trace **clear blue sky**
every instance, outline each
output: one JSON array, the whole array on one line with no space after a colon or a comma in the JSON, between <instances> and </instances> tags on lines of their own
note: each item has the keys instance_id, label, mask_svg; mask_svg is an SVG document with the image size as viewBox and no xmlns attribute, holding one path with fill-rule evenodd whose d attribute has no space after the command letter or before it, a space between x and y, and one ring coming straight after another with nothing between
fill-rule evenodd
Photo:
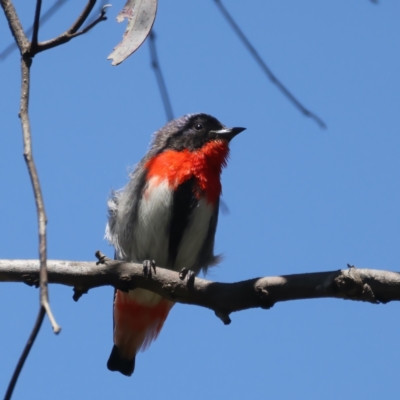
<instances>
[{"instance_id":1,"label":"clear blue sky","mask_svg":"<svg viewBox=\"0 0 400 400\"><path fill-rule=\"evenodd\" d=\"M263 75L211 1L161 1L155 26L160 59L176 116L196 112L208 112L229 126L244 126L248 129L232 142L230 164L223 174L223 193L230 212L220 218L215 249L224 255L224 261L208 275L211 280L231 282L253 277L341 269L349 263L366 268L399 270L400 64L400 2L382 0L377 6L370 1L260 0L225 2L242 28L274 72L303 103L327 122L328 130L322 131L313 121L302 116ZM46 320L21 376L13 399L100 399L121 398L228 399L258 398L281 399L397 399L400 391L399 366L400 304L376 305L329 299L279 303L267 312L259 309L232 314L232 325L226 327L209 310L178 304L172 311L158 340L144 353L138 355L135 373L130 379L105 369L112 343L112 287L92 290L75 304L71 287L50 286L51 305L63 331L56 337ZM117 25L114 18L123 5L122 0L109 9L109 19L83 37L35 57L32 70L31 111L34 152L41 179L48 217L48 258L91 261L97 248L112 257L113 251L103 239L108 193L127 183L127 170L144 156L152 133L165 123L165 115L150 63L147 43L118 68L105 59L122 37L124 25ZM37 257L37 229L33 196L22 155L22 142L18 114L20 82L18 53L14 53L0 64L0 116L1 120L0 181L1 189L0 258L32 259ZM3 283L0 292L0 392L3 393L35 319L38 306L38 291L25 285ZM47 39L65 30L80 12L81 2L71 1L41 30L40 39ZM25 27L31 25L33 8L21 0L15 2ZM12 39L3 15L0 19L0 48L6 47ZM53 2L44 0L44 10Z\"/></svg>"}]
</instances>

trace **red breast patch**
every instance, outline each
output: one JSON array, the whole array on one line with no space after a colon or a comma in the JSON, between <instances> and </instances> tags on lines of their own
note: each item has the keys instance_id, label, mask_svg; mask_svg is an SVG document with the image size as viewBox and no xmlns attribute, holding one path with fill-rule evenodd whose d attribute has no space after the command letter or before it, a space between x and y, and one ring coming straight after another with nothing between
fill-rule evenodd
<instances>
[{"instance_id":1,"label":"red breast patch","mask_svg":"<svg viewBox=\"0 0 400 400\"><path fill-rule=\"evenodd\" d=\"M155 177L162 179L168 179L169 183L174 189L187 180L192 178L196 179L198 190L206 196L208 202L214 204L220 195L222 190L220 179L220 175L223 167L225 167L229 154L229 150L228 143L224 140L216 140L209 142L199 149L194 151L186 149L182 151L167 150L154 157L146 162L145 166L148 171L148 179Z\"/></svg>"}]
</instances>

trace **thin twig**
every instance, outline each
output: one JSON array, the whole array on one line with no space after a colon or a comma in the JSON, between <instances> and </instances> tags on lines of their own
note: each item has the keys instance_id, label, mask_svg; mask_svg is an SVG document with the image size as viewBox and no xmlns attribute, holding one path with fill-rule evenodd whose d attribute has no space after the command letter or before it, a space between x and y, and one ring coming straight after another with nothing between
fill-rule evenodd
<instances>
[{"instance_id":1,"label":"thin twig","mask_svg":"<svg viewBox=\"0 0 400 400\"><path fill-rule=\"evenodd\" d=\"M40 287L40 307L38 317L34 326L31 334L15 369L6 393L5 399L10 399L22 368L28 355L43 321L44 315L44 311L48 311L49 319L54 321L48 302L47 278L46 259L47 261L46 236L46 219L40 186L32 154L30 126L28 113L30 80L30 68L32 59L28 51L30 44L24 33L18 17L15 10L10 1L6 0L1 0L1 4L4 10L12 32L21 52L21 83L20 116L23 134L24 150L24 157L27 165L33 188L36 205L38 219L39 239L40 275L39 283ZM55 323L52 327L57 334L60 331L60 327ZM35 18L35 22L39 19L40 8L37 7ZM47 308L43 307L47 304Z\"/></svg>"},{"instance_id":2,"label":"thin twig","mask_svg":"<svg viewBox=\"0 0 400 400\"><path fill-rule=\"evenodd\" d=\"M22 80L21 91L21 100L19 116L21 120L23 134L24 156L27 166L31 182L33 188L38 218L39 240L40 276L40 303L46 310L55 333L59 333L61 329L55 321L48 303L47 271L46 267L47 255L47 244L46 229L47 219L39 179L33 157L31 141L31 131L28 111L29 103L30 77L30 68L32 60L29 56L23 56L21 63Z\"/></svg>"},{"instance_id":3,"label":"thin twig","mask_svg":"<svg viewBox=\"0 0 400 400\"><path fill-rule=\"evenodd\" d=\"M159 64L155 41L156 35L152 29L149 35L149 44L151 60L151 64L153 69L156 76L157 81L162 100L168 121L170 121L174 118L173 114L172 107L168 93L163 75Z\"/></svg>"},{"instance_id":4,"label":"thin twig","mask_svg":"<svg viewBox=\"0 0 400 400\"><path fill-rule=\"evenodd\" d=\"M86 33L99 23L99 22L107 20L106 11L107 8L111 6L112 5L104 5L101 10L99 16L86 26L80 31L75 33L76 34L71 35L71 38L73 38L81 35Z\"/></svg>"},{"instance_id":5,"label":"thin twig","mask_svg":"<svg viewBox=\"0 0 400 400\"><path fill-rule=\"evenodd\" d=\"M34 21L33 26L33 30L31 44L31 51L36 48L38 41L38 37L40 18L41 12L42 0L36 0L36 5Z\"/></svg>"},{"instance_id":6,"label":"thin twig","mask_svg":"<svg viewBox=\"0 0 400 400\"><path fill-rule=\"evenodd\" d=\"M99 17L81 31L78 31L87 18L97 0L89 0L84 10L72 26L65 37L61 36L44 44L37 42L40 23L41 0L37 0L33 28L32 43L29 42L23 30L17 14L10 0L0 0L0 4L3 9L14 37L20 50L21 56L21 93L19 117L21 121L23 136L24 156L33 189L38 220L39 242L39 258L40 262L39 275L40 299L40 307L38 316L30 336L16 367L6 392L5 399L10 399L21 371L42 324L46 313L55 333L59 333L61 329L57 323L52 313L49 302L47 266L47 240L46 229L47 219L39 179L33 157L31 141L31 131L28 111L29 107L30 75L30 69L33 57L39 52L57 46L70 40L75 37L88 31L99 22L106 19L104 6Z\"/></svg>"},{"instance_id":7,"label":"thin twig","mask_svg":"<svg viewBox=\"0 0 400 400\"><path fill-rule=\"evenodd\" d=\"M29 54L22 55L21 64L22 79L21 91L20 116L23 133L24 155L34 193L38 220L39 240L39 250L40 266L39 275L40 297L40 306L39 313L31 334L18 362L5 395L5 399L10 399L17 381L20 373L42 324L46 312L55 333L59 333L61 329L55 320L50 308L48 298L47 257L46 218L43 200L38 176L32 154L31 137L30 125L28 112L29 100L30 78L30 68L32 60Z\"/></svg>"},{"instance_id":8,"label":"thin twig","mask_svg":"<svg viewBox=\"0 0 400 400\"><path fill-rule=\"evenodd\" d=\"M39 42L35 52L38 53L58 46L68 42L72 39L86 33L99 23L99 22L107 20L106 11L107 5L103 6L100 14L95 20L80 31L74 32L76 21L71 28L56 38L43 42Z\"/></svg>"},{"instance_id":9,"label":"thin twig","mask_svg":"<svg viewBox=\"0 0 400 400\"><path fill-rule=\"evenodd\" d=\"M32 331L30 335L23 351L18 362L8 386L6 393L3 400L10 400L17 381L20 373L22 369L27 357L39 331L45 315L46 313L44 307L40 307L38 315Z\"/></svg>"},{"instance_id":10,"label":"thin twig","mask_svg":"<svg viewBox=\"0 0 400 400\"><path fill-rule=\"evenodd\" d=\"M68 31L68 32L72 34L77 32L88 17L95 5L97 0L88 0L88 2L85 8L82 12L81 14L73 24Z\"/></svg>"},{"instance_id":11,"label":"thin twig","mask_svg":"<svg viewBox=\"0 0 400 400\"><path fill-rule=\"evenodd\" d=\"M48 10L41 16L40 21L40 26L42 26L60 9L62 5L66 3L69 0L58 0L51 6L50 6ZM18 47L16 43L15 42L11 42L1 53L0 51L0 60L4 60ZM33 31L33 26L32 26L26 30L26 35L29 36Z\"/></svg>"},{"instance_id":12,"label":"thin twig","mask_svg":"<svg viewBox=\"0 0 400 400\"><path fill-rule=\"evenodd\" d=\"M75 37L87 32L89 30L101 20L107 19L98 17L92 19L85 28L76 35L73 35L80 27L83 24L93 8L95 1L89 1L82 13L70 28L67 32L70 32L70 38ZM52 15L56 13L62 5L66 3L67 0L57 0L43 15L40 19L39 25L41 26L50 19ZM11 42L0 54L0 61L5 60L12 52L17 46L16 42ZM99 6L99 15L105 14L105 10L103 8L106 1L102 0L101 4ZM33 31L33 25L26 31L26 35L30 35ZM35 54L38 52L36 47L33 53Z\"/></svg>"},{"instance_id":13,"label":"thin twig","mask_svg":"<svg viewBox=\"0 0 400 400\"><path fill-rule=\"evenodd\" d=\"M97 7L96 11L91 14L97 13L95 14L101 14L101 12L104 6L108 7L112 5L107 5L107 0L101 0ZM86 21L87 25L91 24L97 17L93 17L93 16Z\"/></svg>"},{"instance_id":14,"label":"thin twig","mask_svg":"<svg viewBox=\"0 0 400 400\"><path fill-rule=\"evenodd\" d=\"M321 128L326 129L326 124L315 114L303 106L297 98L280 82L267 65L247 38L224 6L220 0L213 0L225 18L239 37L245 46L268 77L289 100L306 116L314 120Z\"/></svg>"}]
</instances>

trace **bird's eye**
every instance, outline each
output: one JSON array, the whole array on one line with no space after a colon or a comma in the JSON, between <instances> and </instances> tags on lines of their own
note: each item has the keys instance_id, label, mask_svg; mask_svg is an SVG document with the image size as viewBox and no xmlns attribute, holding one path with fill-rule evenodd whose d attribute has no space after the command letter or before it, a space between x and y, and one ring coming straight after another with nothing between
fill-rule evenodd
<instances>
[{"instance_id":1,"label":"bird's eye","mask_svg":"<svg viewBox=\"0 0 400 400\"><path fill-rule=\"evenodd\" d=\"M199 123L195 125L195 129L199 131L203 129L203 125Z\"/></svg>"}]
</instances>

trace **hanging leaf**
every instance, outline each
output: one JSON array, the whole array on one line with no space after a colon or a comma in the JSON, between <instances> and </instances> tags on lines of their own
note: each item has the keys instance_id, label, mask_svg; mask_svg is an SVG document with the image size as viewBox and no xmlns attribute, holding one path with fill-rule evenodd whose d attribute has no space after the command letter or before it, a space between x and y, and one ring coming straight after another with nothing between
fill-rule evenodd
<instances>
[{"instance_id":1,"label":"hanging leaf","mask_svg":"<svg viewBox=\"0 0 400 400\"><path fill-rule=\"evenodd\" d=\"M112 65L118 65L139 48L149 34L154 22L157 10L157 0L127 0L126 4L117 17L117 22L122 22L125 18L128 19L128 24L123 36L122 41L115 47L113 51L108 57L108 59L112 60Z\"/></svg>"}]
</instances>

